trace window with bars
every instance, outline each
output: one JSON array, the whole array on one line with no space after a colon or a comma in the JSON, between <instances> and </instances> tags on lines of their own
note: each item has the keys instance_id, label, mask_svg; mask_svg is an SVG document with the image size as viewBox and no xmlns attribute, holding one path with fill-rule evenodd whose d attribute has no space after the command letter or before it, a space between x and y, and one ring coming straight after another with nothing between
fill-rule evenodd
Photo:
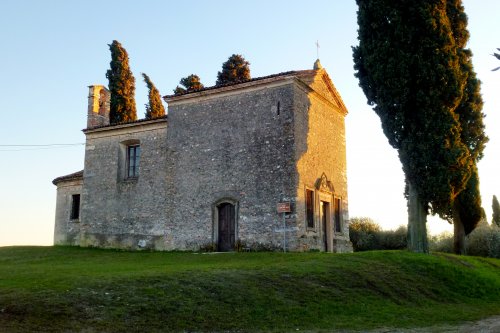
<instances>
[{"instance_id":1,"label":"window with bars","mask_svg":"<svg viewBox=\"0 0 500 333\"><path fill-rule=\"evenodd\" d=\"M127 146L127 178L136 178L139 176L139 172L140 150L140 145L129 145L131 146Z\"/></svg>"}]
</instances>

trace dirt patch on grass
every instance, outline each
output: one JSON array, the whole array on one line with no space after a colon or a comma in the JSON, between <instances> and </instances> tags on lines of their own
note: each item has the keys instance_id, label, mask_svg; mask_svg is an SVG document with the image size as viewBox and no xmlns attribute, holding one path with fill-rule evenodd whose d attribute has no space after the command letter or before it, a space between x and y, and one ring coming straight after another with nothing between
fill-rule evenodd
<instances>
[{"instance_id":1,"label":"dirt patch on grass","mask_svg":"<svg viewBox=\"0 0 500 333\"><path fill-rule=\"evenodd\" d=\"M428 327L418 328L407 328L403 329L395 328L383 328L374 330L366 331L361 331L359 332L372 333L469 333L473 332L478 333L496 333L500 332L500 315L499 315L472 322L467 322L457 325L440 325Z\"/></svg>"}]
</instances>

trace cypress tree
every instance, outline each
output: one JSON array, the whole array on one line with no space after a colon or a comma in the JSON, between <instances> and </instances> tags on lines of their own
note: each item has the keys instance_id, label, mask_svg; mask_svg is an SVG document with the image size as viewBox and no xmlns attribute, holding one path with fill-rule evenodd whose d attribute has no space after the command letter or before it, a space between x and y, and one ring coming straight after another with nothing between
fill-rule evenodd
<instances>
[{"instance_id":1,"label":"cypress tree","mask_svg":"<svg viewBox=\"0 0 500 333\"><path fill-rule=\"evenodd\" d=\"M163 104L161 98L160 94L158 90L150 79L149 76L142 72L143 79L149 89L148 98L149 103L145 105L146 109L145 118L148 119L153 119L165 116L165 109Z\"/></svg>"},{"instance_id":2,"label":"cypress tree","mask_svg":"<svg viewBox=\"0 0 500 333\"><path fill-rule=\"evenodd\" d=\"M408 248L416 252L428 252L426 222L428 213L437 214L444 219L453 220L451 207L456 197L465 187L472 173L468 150L460 136L460 125L455 110L461 101L466 78L460 67L460 59L448 15L446 0L423 1L403 0L399 1L385 0L358 0L358 32L359 46L352 48L357 78L370 104L381 119L383 130L391 145L397 150L403 166L407 186L408 212Z\"/></svg>"},{"instance_id":3,"label":"cypress tree","mask_svg":"<svg viewBox=\"0 0 500 333\"><path fill-rule=\"evenodd\" d=\"M234 54L229 57L227 61L223 63L222 67L222 71L218 72L217 77L216 85L235 83L251 79L250 73L249 62L244 59L242 55Z\"/></svg>"},{"instance_id":4,"label":"cypress tree","mask_svg":"<svg viewBox=\"0 0 500 333\"><path fill-rule=\"evenodd\" d=\"M492 221L492 225L496 225L496 226L500 227L500 205L496 195L493 195L492 206L493 212Z\"/></svg>"},{"instance_id":5,"label":"cypress tree","mask_svg":"<svg viewBox=\"0 0 500 333\"><path fill-rule=\"evenodd\" d=\"M466 188L458 195L453 204L452 210L454 229L454 252L457 254L465 254L466 247L465 240L465 236L471 233L479 223L483 217L483 210L481 206L481 198L479 188L479 178L477 168L474 163L472 166L472 173L466 185Z\"/></svg>"},{"instance_id":6,"label":"cypress tree","mask_svg":"<svg viewBox=\"0 0 500 333\"><path fill-rule=\"evenodd\" d=\"M204 88L204 86L200 81L200 77L194 74L192 74L182 79L181 78L180 83L183 86L177 86L174 90L174 94L177 94L176 95L194 91L200 90Z\"/></svg>"},{"instance_id":7,"label":"cypress tree","mask_svg":"<svg viewBox=\"0 0 500 333\"><path fill-rule=\"evenodd\" d=\"M183 87L179 86L175 86L177 87L173 90L175 95L178 95L186 93L188 91Z\"/></svg>"},{"instance_id":8,"label":"cypress tree","mask_svg":"<svg viewBox=\"0 0 500 333\"><path fill-rule=\"evenodd\" d=\"M480 83L473 68L471 51L465 48L469 38L469 33L467 29L467 18L460 0L448 0L447 10L460 62L460 67L466 78L461 100L455 111L459 120L461 131L460 136L462 141L468 149L468 163L464 166L469 169L471 175L464 190L459 194L452 207L452 211L454 227L454 251L458 254L465 254L465 236L472 232L481 220L481 198L479 190L479 178L476 164L482 158L485 145L488 140L485 134L482 109L483 103L480 91Z\"/></svg>"},{"instance_id":9,"label":"cypress tree","mask_svg":"<svg viewBox=\"0 0 500 333\"><path fill-rule=\"evenodd\" d=\"M109 46L111 53L110 69L107 71L106 76L109 80L110 100L110 124L133 121L137 119L136 107L134 93L135 95L135 80L129 66L129 60L127 52L118 41L114 40Z\"/></svg>"}]
</instances>

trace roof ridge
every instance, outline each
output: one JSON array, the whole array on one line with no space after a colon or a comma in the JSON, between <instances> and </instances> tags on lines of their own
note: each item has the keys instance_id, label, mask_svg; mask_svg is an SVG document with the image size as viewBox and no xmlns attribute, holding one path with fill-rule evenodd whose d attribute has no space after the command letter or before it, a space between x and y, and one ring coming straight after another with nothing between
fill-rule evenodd
<instances>
[{"instance_id":1,"label":"roof ridge","mask_svg":"<svg viewBox=\"0 0 500 333\"><path fill-rule=\"evenodd\" d=\"M224 84L216 85L211 86L196 90L188 91L179 94L175 94L167 95L163 96L164 99L181 96L188 95L188 94L212 90L224 87L232 86L245 83L251 82L268 79L277 77L298 74L303 74L307 72L312 72L317 70L293 70L291 71L282 72L265 76L248 79Z\"/></svg>"},{"instance_id":2,"label":"roof ridge","mask_svg":"<svg viewBox=\"0 0 500 333\"><path fill-rule=\"evenodd\" d=\"M56 185L60 182L67 181L82 179L83 177L83 170L76 172L66 175L55 178L52 182L55 186Z\"/></svg>"},{"instance_id":3,"label":"roof ridge","mask_svg":"<svg viewBox=\"0 0 500 333\"><path fill-rule=\"evenodd\" d=\"M126 125L131 124L140 123L148 121L152 121L166 119L168 118L168 114L163 116L151 119L144 118L131 121L120 122L111 124L101 125L93 127L83 129L84 132L91 130L103 128L116 126L119 125Z\"/></svg>"}]
</instances>

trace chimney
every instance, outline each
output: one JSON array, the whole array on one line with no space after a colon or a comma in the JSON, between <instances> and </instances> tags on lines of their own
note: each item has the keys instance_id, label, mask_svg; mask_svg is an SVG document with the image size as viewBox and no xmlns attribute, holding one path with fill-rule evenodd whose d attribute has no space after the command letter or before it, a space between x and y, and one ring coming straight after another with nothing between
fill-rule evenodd
<instances>
[{"instance_id":1,"label":"chimney","mask_svg":"<svg viewBox=\"0 0 500 333\"><path fill-rule=\"evenodd\" d=\"M110 96L109 90L102 85L93 85L89 86L88 107L87 128L92 128L102 126L109 125Z\"/></svg>"}]
</instances>

